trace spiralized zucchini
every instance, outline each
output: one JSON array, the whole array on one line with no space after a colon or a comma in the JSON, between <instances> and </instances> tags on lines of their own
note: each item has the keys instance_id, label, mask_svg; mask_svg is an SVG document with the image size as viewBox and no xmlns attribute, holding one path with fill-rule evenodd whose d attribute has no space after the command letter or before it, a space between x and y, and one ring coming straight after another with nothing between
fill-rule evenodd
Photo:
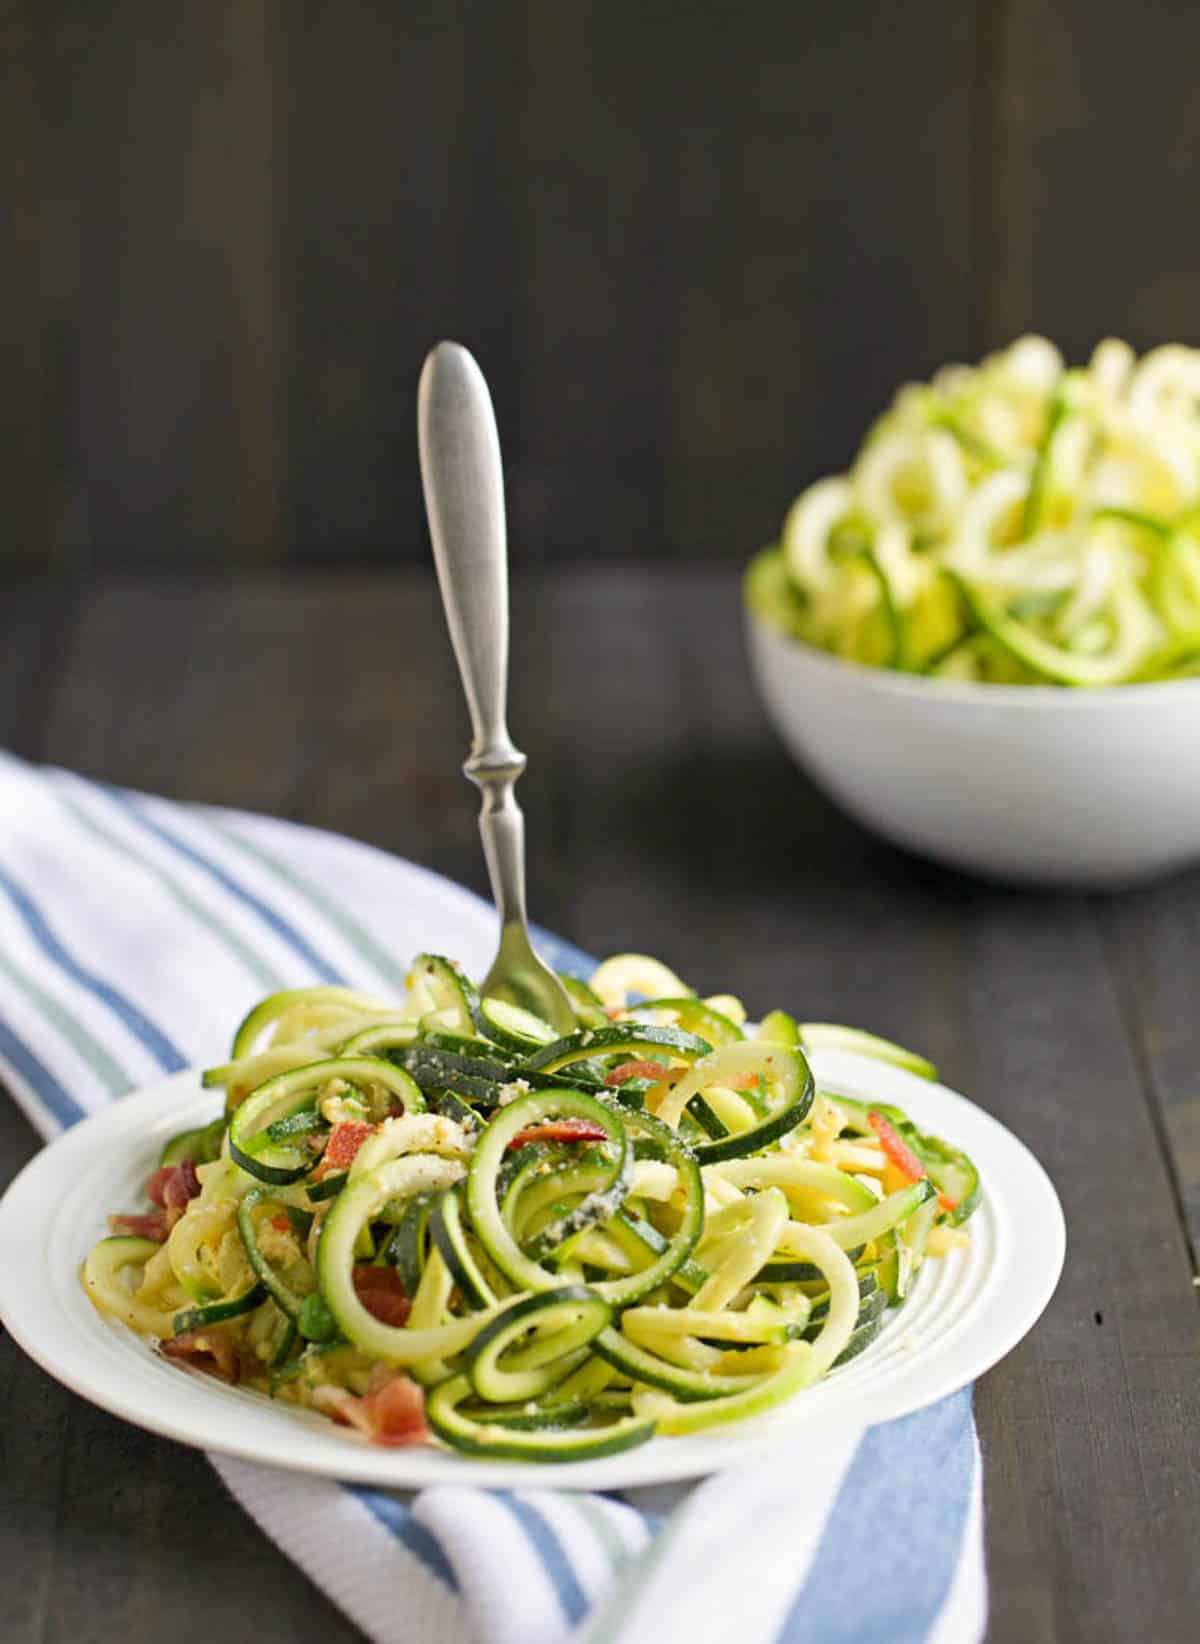
<instances>
[{"instance_id":1,"label":"spiralized zucchini","mask_svg":"<svg viewBox=\"0 0 1200 1644\"><path fill-rule=\"evenodd\" d=\"M1138 359L1126 343L1109 338L1098 345L1086 369L1068 369L1052 342L1028 335L974 367L946 366L929 383L905 385L866 437L848 474L820 479L797 498L784 523L780 542L757 555L748 572L745 595L752 610L787 634L853 662L947 679L1091 687L1183 677L1200 673L1200 351L1178 345L1159 346Z\"/></svg>"},{"instance_id":2,"label":"spiralized zucchini","mask_svg":"<svg viewBox=\"0 0 1200 1644\"><path fill-rule=\"evenodd\" d=\"M227 1094L224 1118L169 1142L148 1189L160 1209L115 1221L86 1261L82 1281L94 1304L180 1360L350 1423L381 1444L430 1440L470 1454L551 1462L613 1453L660 1434L687 1433L770 1410L870 1344L928 1256L954 1247L980 1193L974 1166L947 1142L921 1134L901 1112L816 1093L805 1046L836 1043L932 1077L931 1064L884 1039L771 1011L755 1029L736 998L701 999L659 961L622 954L570 989L579 1027L563 1039L535 1018L480 995L451 960L420 955L401 1005L327 987L264 999L237 1029L233 1058L204 1077Z\"/></svg>"}]
</instances>

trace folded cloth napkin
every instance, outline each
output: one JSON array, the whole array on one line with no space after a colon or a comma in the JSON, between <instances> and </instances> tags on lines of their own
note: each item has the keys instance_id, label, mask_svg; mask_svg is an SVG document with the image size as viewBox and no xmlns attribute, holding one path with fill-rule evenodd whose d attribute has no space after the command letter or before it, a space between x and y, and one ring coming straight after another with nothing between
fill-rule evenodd
<instances>
[{"instance_id":1,"label":"folded cloth napkin","mask_svg":"<svg viewBox=\"0 0 1200 1644\"><path fill-rule=\"evenodd\" d=\"M733 1626L740 1644L975 1644L986 1621L979 1458L968 1391L887 1425L778 1441L773 1451L694 1486L603 1495L556 1491L542 1474L516 1492L440 1486L416 1494L358 1488L213 1455L230 1493L377 1644L553 1644L568 1639L597 1644L725 1643ZM45 1138L132 1088L224 1053L231 1025L265 991L323 980L395 991L413 953L443 950L479 974L491 958L494 916L475 896L411 864L349 840L267 818L151 798L0 756L0 1075ZM557 966L586 972L586 957L543 932L542 945Z\"/></svg>"}]
</instances>

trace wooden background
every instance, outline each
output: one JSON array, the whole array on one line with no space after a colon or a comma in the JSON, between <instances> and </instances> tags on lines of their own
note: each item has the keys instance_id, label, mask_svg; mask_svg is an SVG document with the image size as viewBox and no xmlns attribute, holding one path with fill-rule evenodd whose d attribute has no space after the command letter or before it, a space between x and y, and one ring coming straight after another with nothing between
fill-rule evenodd
<instances>
[{"instance_id":1,"label":"wooden background","mask_svg":"<svg viewBox=\"0 0 1200 1644\"><path fill-rule=\"evenodd\" d=\"M1191 161L1200 131L1200 8L1191 0L891 0L749 0L123 0L0 0L0 563L11 571L416 559L426 553L414 450L414 387L424 349L440 335L455 334L476 349L493 384L506 448L515 549L524 560L687 555L736 560L770 536L798 486L848 456L856 435L898 381L1040 327L1078 357L1103 333L1200 341L1200 226Z\"/></svg>"}]
</instances>

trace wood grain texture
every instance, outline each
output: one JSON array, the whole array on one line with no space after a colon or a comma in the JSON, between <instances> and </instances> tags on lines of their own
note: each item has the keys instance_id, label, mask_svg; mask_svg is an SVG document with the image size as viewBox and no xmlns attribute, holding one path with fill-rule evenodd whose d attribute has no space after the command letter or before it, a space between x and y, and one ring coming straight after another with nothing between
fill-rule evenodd
<instances>
[{"instance_id":1,"label":"wood grain texture","mask_svg":"<svg viewBox=\"0 0 1200 1644\"><path fill-rule=\"evenodd\" d=\"M9 1412L21 1411L20 1420L6 1419L0 1439L0 1522L7 1568L21 1571L6 1615L5 1636L16 1644L37 1641L179 1640L183 1644L200 1644L215 1637L345 1642L361 1636L319 1590L256 1529L233 1502L202 1454L161 1442L79 1401L45 1377L6 1337L0 1339L0 1386Z\"/></svg>"},{"instance_id":2,"label":"wood grain texture","mask_svg":"<svg viewBox=\"0 0 1200 1644\"><path fill-rule=\"evenodd\" d=\"M454 334L476 350L492 383L504 434L514 538L531 561L702 556L732 563L773 535L793 494L818 473L841 465L897 383L1040 328L1080 360L1101 335L1200 341L1194 293L1200 246L1190 179L1200 114L1191 86L1200 14L1180 0L1144 0L1134 25L1118 0L936 0L915 9L862 0L831 9L762 0L752 9L625 0L428 0L288 6L276 0L157 5L147 0L5 0L0 9L0 185L6 301L0 319L0 561L14 568L419 560L425 544L415 457L414 385L427 347Z\"/></svg>"},{"instance_id":3,"label":"wood grain texture","mask_svg":"<svg viewBox=\"0 0 1200 1644\"><path fill-rule=\"evenodd\" d=\"M0 588L0 747L24 757L36 757L43 741L45 722L73 640L76 599L69 586L8 584Z\"/></svg>"},{"instance_id":4,"label":"wood grain texture","mask_svg":"<svg viewBox=\"0 0 1200 1644\"><path fill-rule=\"evenodd\" d=\"M757 7L750 31L736 8L708 8L690 31L694 57L681 90L678 265L681 271L678 299L674 545L734 558L774 537L785 506L802 484L846 464L863 433L899 383L969 353L969 253L971 233L971 9L951 2L911 8L875 4L838 8Z\"/></svg>"},{"instance_id":5,"label":"wood grain texture","mask_svg":"<svg viewBox=\"0 0 1200 1644\"><path fill-rule=\"evenodd\" d=\"M1196 1071L1200 1063L1200 1027L1187 979L1191 956L1200 933L1200 898L1192 875L1151 889L1139 897L1117 900L1106 911L1104 928L1130 1028L1142 1054L1141 1073L1151 1111L1160 1133L1160 1145L1171 1166L1176 1206L1188 1239L1193 1270L1200 1274L1200 1089Z\"/></svg>"},{"instance_id":6,"label":"wood grain texture","mask_svg":"<svg viewBox=\"0 0 1200 1644\"><path fill-rule=\"evenodd\" d=\"M36 13L41 55L40 107L54 164L35 179L49 199L48 211L73 217L80 269L74 309L60 319L78 363L77 438L85 478L88 550L103 558L175 567L196 558L220 557L228 544L251 556L275 536L271 320L268 196L270 90L264 65L265 6L160 7L146 0L91 6L63 0Z\"/></svg>"},{"instance_id":7,"label":"wood grain texture","mask_svg":"<svg viewBox=\"0 0 1200 1644\"><path fill-rule=\"evenodd\" d=\"M522 789L532 850L531 904L541 920L598 952L636 945L664 954L701 987L732 987L756 1005L780 1000L816 1017L850 1019L928 1049L947 1075L1033 1145L1057 1184L1068 1216L1069 1256L1060 1289L1034 1333L978 1385L977 1408L985 1459L993 1644L1182 1644L1194 1636L1200 1520L1200 1340L1183 1210L1195 1217L1194 1021L1188 981L1198 914L1198 876L1117 900L1041 897L980 887L874 841L834 811L783 756L752 698L741 658L733 577L692 565L685 574L589 570L517 579L512 730L531 761ZM430 575L413 573L231 582L110 580L89 590L66 627L61 606L0 602L0 732L21 734L25 751L175 795L265 807L357 834L482 887L473 793L458 774L467 728ZM8 1637L13 1644L80 1636L105 1644L129 1637L255 1636L266 1643L350 1637L353 1633L228 1502L200 1457L129 1430L69 1397L0 1341L0 1390L11 1418L0 1426L0 1555L26 1571ZM11 1175L33 1145L21 1119L0 1102L0 1167ZM49 715L33 721L12 684L38 672L55 686Z\"/></svg>"},{"instance_id":8,"label":"wood grain texture","mask_svg":"<svg viewBox=\"0 0 1200 1644\"><path fill-rule=\"evenodd\" d=\"M19 279L27 294L10 310L41 362L39 389L17 405L18 414L38 436L45 457L41 515L28 521L28 540L39 568L70 572L88 563L91 551L91 499L87 464L95 459L86 438L82 349L86 333L82 309L90 255L84 241L84 194L87 184L79 169L72 104L80 60L90 50L87 20L73 4L31 7L35 145L33 169L24 181L35 199L37 238L27 262L6 261L6 280Z\"/></svg>"},{"instance_id":9,"label":"wood grain texture","mask_svg":"<svg viewBox=\"0 0 1200 1644\"><path fill-rule=\"evenodd\" d=\"M773 534L797 489L845 460L896 384L1037 327L1078 358L1114 330L1138 344L1200 339L1193 296L1200 249L1190 181L1200 116L1191 88L1200 14L1181 0L1144 0L1134 25L1118 0L935 0L915 9L862 0L831 9L760 0L753 9L626 0L359 0L298 6L267 0L161 5L145 0L5 0L0 9L0 185L6 301L0 320L0 560L11 566L129 567L418 560L425 550L415 452L414 386L425 351L441 335L457 335L477 352L494 389L504 438L514 539L529 560L742 558Z\"/></svg>"},{"instance_id":10,"label":"wood grain texture","mask_svg":"<svg viewBox=\"0 0 1200 1644\"><path fill-rule=\"evenodd\" d=\"M37 190L39 129L33 19L31 0L2 0L0 7L0 264L5 270L5 299L0 305L0 518L4 523L0 563L11 569L46 564L50 485L46 396L47 376L42 356L43 310L41 283L42 224Z\"/></svg>"},{"instance_id":11,"label":"wood grain texture","mask_svg":"<svg viewBox=\"0 0 1200 1644\"><path fill-rule=\"evenodd\" d=\"M1082 359L1098 339L1115 332L1141 348L1166 340L1200 341L1195 289L1200 243L1194 203L1193 159L1200 141L1200 108L1192 91L1192 70L1200 45L1200 12L1175 0L1145 0L1134 18L1118 0L997 0L980 8L993 56L990 97L980 102L980 119L991 123L987 258L979 263L983 342L991 347L1032 326L1054 337L1073 359Z\"/></svg>"},{"instance_id":12,"label":"wood grain texture","mask_svg":"<svg viewBox=\"0 0 1200 1644\"><path fill-rule=\"evenodd\" d=\"M703 24L702 7L682 30L677 13L661 6L641 7L634 45L628 10L593 0L567 6L534 2L524 7L527 88L519 119L520 188L514 252L521 347L521 408L512 480L515 540L538 556L669 552L674 521L666 518L666 482L672 461L680 279L677 204L679 146L689 72L701 52L691 22Z\"/></svg>"},{"instance_id":13,"label":"wood grain texture","mask_svg":"<svg viewBox=\"0 0 1200 1644\"><path fill-rule=\"evenodd\" d=\"M351 0L347 5L288 8L282 38L281 241L288 282L284 299L291 342L287 372L288 455L284 533L291 552L303 559L395 558L417 550L420 507L415 434L415 387L424 353L440 335L461 333L483 356L504 410L504 369L493 348L487 295L469 302L491 258L495 293L505 285L504 248L476 236L492 223L486 168L477 174L477 134L506 78L503 54L490 63L484 53L496 30L478 0L425 0L401 7Z\"/></svg>"},{"instance_id":14,"label":"wood grain texture","mask_svg":"<svg viewBox=\"0 0 1200 1644\"><path fill-rule=\"evenodd\" d=\"M986 1473L992 1579L1021 1611L1021 1638L1082 1638L1184 1637L1184 1606L1195 1603L1195 1568L1184 1550L1198 1509L1195 1466L1171 1437L1195 1423L1200 1342L1187 1253L1139 1070L1092 906L1075 900L978 894L967 905L967 1024L961 1084L1033 1144L1059 1189L1068 1223L1068 1261L1057 1293L1040 1326L996 1375L983 1378L978 1399Z\"/></svg>"}]
</instances>

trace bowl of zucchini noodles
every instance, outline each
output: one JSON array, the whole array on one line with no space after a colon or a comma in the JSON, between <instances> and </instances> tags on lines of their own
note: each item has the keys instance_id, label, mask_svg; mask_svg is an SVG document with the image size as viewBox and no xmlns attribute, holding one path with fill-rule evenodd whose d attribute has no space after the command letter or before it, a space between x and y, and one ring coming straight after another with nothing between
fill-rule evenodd
<instances>
[{"instance_id":1,"label":"bowl of zucchini noodles","mask_svg":"<svg viewBox=\"0 0 1200 1644\"><path fill-rule=\"evenodd\" d=\"M1114 338L1100 344L1086 369L1068 369L1052 343L1029 336L975 367L947 367L926 384L905 386L868 434L848 473L818 480L796 499L777 542L754 558L745 580L750 660L770 717L792 753L848 813L898 844L961 868L1002 879L1057 886L1119 887L1181 867L1200 856L1200 769L1193 758L1200 717L1200 352L1172 344L1138 357Z\"/></svg>"},{"instance_id":2,"label":"bowl of zucchini noodles","mask_svg":"<svg viewBox=\"0 0 1200 1644\"><path fill-rule=\"evenodd\" d=\"M150 1342L162 1358L349 1427L385 1448L429 1444L484 1460L574 1463L617 1455L651 1440L726 1426L777 1408L868 1348L907 1298L923 1266L966 1248L983 1189L975 1163L955 1142L921 1130L901 1108L817 1091L807 1055L838 1047L932 1079L925 1058L857 1029L801 1022L779 1009L750 1027L736 998L700 999L660 962L640 954L611 958L587 982L565 977L578 1026L564 1038L528 1012L480 995L456 963L432 953L415 959L401 1005L333 986L284 991L260 1002L237 1030L230 1060L203 1075L223 1106L214 1119L169 1137L145 1186L150 1208L115 1214L82 1266L83 1290L99 1312Z\"/></svg>"}]
</instances>

